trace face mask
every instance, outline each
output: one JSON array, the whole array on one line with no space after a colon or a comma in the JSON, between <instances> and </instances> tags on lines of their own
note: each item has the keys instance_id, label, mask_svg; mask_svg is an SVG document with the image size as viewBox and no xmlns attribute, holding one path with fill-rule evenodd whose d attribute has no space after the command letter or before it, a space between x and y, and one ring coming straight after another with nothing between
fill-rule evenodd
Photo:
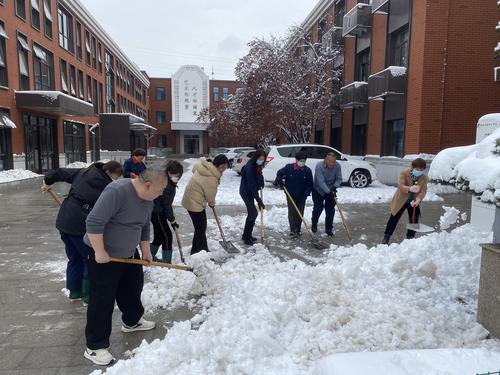
<instances>
[{"instance_id":1,"label":"face mask","mask_svg":"<svg viewBox=\"0 0 500 375\"><path fill-rule=\"evenodd\" d=\"M256 163L259 167L260 166L264 165L264 162L266 161L262 160L257 160Z\"/></svg>"},{"instance_id":2,"label":"face mask","mask_svg":"<svg viewBox=\"0 0 500 375\"><path fill-rule=\"evenodd\" d=\"M307 163L303 162L297 162L297 165L301 168L305 167L305 164Z\"/></svg>"},{"instance_id":3,"label":"face mask","mask_svg":"<svg viewBox=\"0 0 500 375\"><path fill-rule=\"evenodd\" d=\"M178 182L180 179L181 178L177 176L173 176L170 178L173 183L178 183Z\"/></svg>"},{"instance_id":4,"label":"face mask","mask_svg":"<svg viewBox=\"0 0 500 375\"><path fill-rule=\"evenodd\" d=\"M414 177L418 177L422 176L424 172L419 170L412 170L412 174Z\"/></svg>"}]
</instances>

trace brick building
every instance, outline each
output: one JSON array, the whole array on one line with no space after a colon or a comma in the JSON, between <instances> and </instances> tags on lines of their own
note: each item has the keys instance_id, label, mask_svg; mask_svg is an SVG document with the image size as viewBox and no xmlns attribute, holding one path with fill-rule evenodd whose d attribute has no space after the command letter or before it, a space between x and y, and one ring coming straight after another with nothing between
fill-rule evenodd
<instances>
[{"instance_id":1,"label":"brick building","mask_svg":"<svg viewBox=\"0 0 500 375\"><path fill-rule=\"evenodd\" d=\"M343 66L343 86L341 90L341 113L332 114L314 131L314 141L334 146L346 153L402 156L406 154L435 153L444 148L474 143L477 120L485 113L498 112L500 105L500 86L490 78L496 62L490 48L498 43L492 25L498 23L497 4L490 0L471 1L467 0L321 0L301 25L307 35L297 36L296 45L301 49L300 37L306 37L319 44L337 44L344 47L344 56L335 61L335 66Z\"/></svg>"},{"instance_id":2,"label":"brick building","mask_svg":"<svg viewBox=\"0 0 500 375\"><path fill-rule=\"evenodd\" d=\"M149 104L149 80L117 45L78 0L0 0L0 170L15 167L40 172L76 161L94 160L99 158L100 142L99 128L93 125L103 121L103 113L125 113L131 125L130 136L136 134L139 139L144 138L141 133L151 130L146 126Z\"/></svg>"},{"instance_id":3,"label":"brick building","mask_svg":"<svg viewBox=\"0 0 500 375\"><path fill-rule=\"evenodd\" d=\"M210 80L200 67L188 65L182 67L170 78L150 78L150 105L151 123L157 130L150 144L160 148L166 147L178 154L206 154L213 145L206 129L208 125L199 123L196 120L200 111L204 108L217 106L231 95L235 94L238 86L237 82L226 80Z\"/></svg>"}]
</instances>

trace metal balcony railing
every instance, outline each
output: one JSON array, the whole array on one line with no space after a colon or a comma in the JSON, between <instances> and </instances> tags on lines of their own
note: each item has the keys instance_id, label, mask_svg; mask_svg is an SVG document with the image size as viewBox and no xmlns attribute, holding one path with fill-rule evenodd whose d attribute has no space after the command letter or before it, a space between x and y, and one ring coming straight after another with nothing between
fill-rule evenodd
<instances>
[{"instance_id":1,"label":"metal balcony railing","mask_svg":"<svg viewBox=\"0 0 500 375\"><path fill-rule=\"evenodd\" d=\"M404 67L392 66L370 76L368 80L368 94L369 100L373 100L383 98L388 95L403 95L406 91L407 79L406 68Z\"/></svg>"},{"instance_id":2,"label":"metal balcony railing","mask_svg":"<svg viewBox=\"0 0 500 375\"><path fill-rule=\"evenodd\" d=\"M356 81L345 86L340 89L340 108L355 108L362 107L368 105L368 82L363 82Z\"/></svg>"},{"instance_id":3,"label":"metal balcony railing","mask_svg":"<svg viewBox=\"0 0 500 375\"><path fill-rule=\"evenodd\" d=\"M372 13L381 12L387 12L388 10L388 8L389 0L372 0Z\"/></svg>"},{"instance_id":4,"label":"metal balcony railing","mask_svg":"<svg viewBox=\"0 0 500 375\"><path fill-rule=\"evenodd\" d=\"M358 35L362 33L367 31L371 26L372 22L372 18L371 5L363 3L359 3L345 15L343 19L343 29L342 36L345 37L349 35Z\"/></svg>"}]
</instances>

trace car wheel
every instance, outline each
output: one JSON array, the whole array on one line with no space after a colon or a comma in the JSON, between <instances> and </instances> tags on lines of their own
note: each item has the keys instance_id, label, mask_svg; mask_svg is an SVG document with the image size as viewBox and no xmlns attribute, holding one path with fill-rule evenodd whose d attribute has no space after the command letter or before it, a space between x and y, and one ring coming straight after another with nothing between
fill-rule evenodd
<instances>
[{"instance_id":1,"label":"car wheel","mask_svg":"<svg viewBox=\"0 0 500 375\"><path fill-rule=\"evenodd\" d=\"M369 176L368 172L357 170L352 173L349 180L349 185L354 188L364 188L368 186L370 182L369 180Z\"/></svg>"}]
</instances>

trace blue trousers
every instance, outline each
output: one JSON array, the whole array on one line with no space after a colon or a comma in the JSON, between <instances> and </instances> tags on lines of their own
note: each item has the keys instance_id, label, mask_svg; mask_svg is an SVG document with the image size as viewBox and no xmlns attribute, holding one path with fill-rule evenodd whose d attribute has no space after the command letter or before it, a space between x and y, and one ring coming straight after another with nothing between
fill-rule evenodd
<instances>
[{"instance_id":1,"label":"blue trousers","mask_svg":"<svg viewBox=\"0 0 500 375\"><path fill-rule=\"evenodd\" d=\"M327 232L332 231L333 227L333 223L335 212L335 202L331 194L327 194L323 195L319 194L314 188L312 192L312 197L314 205L313 207L312 222L312 227L317 227L318 221L323 209L325 210L325 229Z\"/></svg>"},{"instance_id":2,"label":"blue trousers","mask_svg":"<svg viewBox=\"0 0 500 375\"><path fill-rule=\"evenodd\" d=\"M83 280L88 280L88 253L84 246L83 235L80 236L76 235L71 235L61 232L60 233L61 239L65 245L65 249L68 260L66 271L66 285L68 290L81 290Z\"/></svg>"}]
</instances>

